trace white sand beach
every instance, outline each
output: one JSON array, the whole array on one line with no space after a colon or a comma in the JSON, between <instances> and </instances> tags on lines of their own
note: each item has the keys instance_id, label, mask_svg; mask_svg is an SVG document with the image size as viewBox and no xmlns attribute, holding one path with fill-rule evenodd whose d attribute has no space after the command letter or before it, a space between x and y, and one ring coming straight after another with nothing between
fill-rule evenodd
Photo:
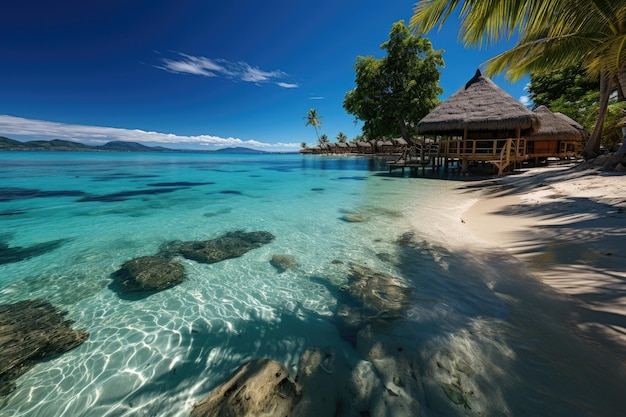
<instances>
[{"instance_id":1,"label":"white sand beach","mask_svg":"<svg viewBox=\"0 0 626 417\"><path fill-rule=\"evenodd\" d=\"M626 239L626 177L623 173L603 172L592 169L582 170L575 167L532 168L522 173L484 182L480 187L468 187L469 193L478 200L460 217L465 229L486 247L505 251L526 263L532 275L550 287L559 295L573 299L580 308L572 313L574 323L583 336L602 346L622 359L626 359L626 256L623 249Z\"/></svg>"}]
</instances>

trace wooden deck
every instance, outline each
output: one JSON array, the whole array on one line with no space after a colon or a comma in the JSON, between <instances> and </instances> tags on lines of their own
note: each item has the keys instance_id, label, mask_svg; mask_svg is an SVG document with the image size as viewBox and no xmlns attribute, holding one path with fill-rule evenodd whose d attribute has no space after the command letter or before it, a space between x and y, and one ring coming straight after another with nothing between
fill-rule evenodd
<instances>
[{"instance_id":1,"label":"wooden deck","mask_svg":"<svg viewBox=\"0 0 626 417\"><path fill-rule=\"evenodd\" d=\"M454 140L445 140L441 142L441 151L440 155L448 160L453 159L461 160L463 164L463 171L467 171L467 166L470 161L479 161L491 163L498 169L498 175L501 175L508 166L515 162L520 162L527 159L526 146L526 138L507 138L505 139L476 139Z\"/></svg>"},{"instance_id":2,"label":"wooden deck","mask_svg":"<svg viewBox=\"0 0 626 417\"><path fill-rule=\"evenodd\" d=\"M455 140L442 140L441 142L420 144L408 150L398 159L389 162L389 170L390 174L395 169L401 169L403 174L406 168L416 171L420 168L425 169L428 165L439 166L440 161L444 161L444 167L447 167L450 161L460 161L463 172L467 172L470 160L491 163L496 167L500 176L512 163L523 161L528 158L526 151L526 140L522 138L507 138L505 139L477 139Z\"/></svg>"},{"instance_id":3,"label":"wooden deck","mask_svg":"<svg viewBox=\"0 0 626 417\"><path fill-rule=\"evenodd\" d=\"M413 172L417 173L417 171L420 167L424 169L424 168L432 163L432 158L428 157L424 159L419 158L411 159L399 159L395 161L388 161L390 175L394 169L401 169L403 176L407 167Z\"/></svg>"},{"instance_id":4,"label":"wooden deck","mask_svg":"<svg viewBox=\"0 0 626 417\"><path fill-rule=\"evenodd\" d=\"M424 143L417 143L409 147L405 148L400 157L393 161L388 161L390 175L394 169L401 169L404 176L406 167L416 174L420 167L424 170L429 165L433 165L439 156L439 143L433 142L426 142Z\"/></svg>"}]
</instances>

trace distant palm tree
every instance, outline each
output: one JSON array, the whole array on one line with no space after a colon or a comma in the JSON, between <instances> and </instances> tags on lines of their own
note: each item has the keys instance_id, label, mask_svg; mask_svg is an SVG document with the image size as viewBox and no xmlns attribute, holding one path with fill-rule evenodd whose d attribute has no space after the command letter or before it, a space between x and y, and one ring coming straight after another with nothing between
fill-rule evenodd
<instances>
[{"instance_id":1,"label":"distant palm tree","mask_svg":"<svg viewBox=\"0 0 626 417\"><path fill-rule=\"evenodd\" d=\"M309 126L310 125L314 127L316 135L318 139L318 143L320 141L320 137L318 133L318 127L319 127L324 123L320 120L323 116L318 115L317 110L313 108L308 111L306 116L302 118L307 120L305 126Z\"/></svg>"},{"instance_id":2,"label":"distant palm tree","mask_svg":"<svg viewBox=\"0 0 626 417\"><path fill-rule=\"evenodd\" d=\"M307 143L303 141L302 143L301 141L301 148L304 149L307 147Z\"/></svg>"},{"instance_id":3,"label":"distant palm tree","mask_svg":"<svg viewBox=\"0 0 626 417\"><path fill-rule=\"evenodd\" d=\"M328 143L329 142L328 137L325 133L322 133L317 141L317 144L320 145L324 145Z\"/></svg>"},{"instance_id":4,"label":"distant palm tree","mask_svg":"<svg viewBox=\"0 0 626 417\"><path fill-rule=\"evenodd\" d=\"M346 143L348 138L347 137L343 132L339 132L336 138L339 144L340 143Z\"/></svg>"},{"instance_id":5,"label":"distant palm tree","mask_svg":"<svg viewBox=\"0 0 626 417\"><path fill-rule=\"evenodd\" d=\"M585 156L593 156L599 149L602 126L608 108L609 96L617 85L623 93L626 89L626 0L620 0L419 0L415 7L411 23L418 33L426 33L439 23L439 28L458 6L461 11L461 36L467 45L481 45L496 41L503 37L518 34L518 39L515 46L488 61L487 71L488 75L506 71L509 78L515 80L530 72L540 73L566 67L573 64L581 63L590 77L600 79L600 98L598 120L584 152Z\"/></svg>"}]
</instances>

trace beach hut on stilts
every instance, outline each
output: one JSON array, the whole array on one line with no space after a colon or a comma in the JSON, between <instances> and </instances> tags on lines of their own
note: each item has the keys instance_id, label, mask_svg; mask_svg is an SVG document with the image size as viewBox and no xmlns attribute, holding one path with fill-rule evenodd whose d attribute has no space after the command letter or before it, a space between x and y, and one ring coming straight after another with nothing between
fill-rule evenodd
<instances>
[{"instance_id":1,"label":"beach hut on stilts","mask_svg":"<svg viewBox=\"0 0 626 417\"><path fill-rule=\"evenodd\" d=\"M590 136L589 132L581 125L574 120L561 113L554 113L544 105L537 107L534 111L539 118L540 124L540 128L527 137L527 157L537 163L548 158L568 159L578 157L583 146Z\"/></svg>"},{"instance_id":2,"label":"beach hut on stilts","mask_svg":"<svg viewBox=\"0 0 626 417\"><path fill-rule=\"evenodd\" d=\"M459 163L463 172L468 172L471 164L492 164L500 175L512 165L527 159L526 138L540 127L539 117L478 71L473 78L420 121L417 126L418 134L432 139L439 144L439 157L443 159L445 169L451 163Z\"/></svg>"}]
</instances>

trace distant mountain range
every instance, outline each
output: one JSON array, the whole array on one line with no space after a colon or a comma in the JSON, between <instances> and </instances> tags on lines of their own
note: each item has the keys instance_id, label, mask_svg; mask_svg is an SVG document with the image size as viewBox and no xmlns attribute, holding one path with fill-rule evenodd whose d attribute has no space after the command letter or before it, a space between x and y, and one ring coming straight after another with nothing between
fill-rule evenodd
<instances>
[{"instance_id":1,"label":"distant mountain range","mask_svg":"<svg viewBox=\"0 0 626 417\"><path fill-rule=\"evenodd\" d=\"M186 150L172 149L158 146L154 147L147 146L134 142L112 141L100 146L91 146L76 142L57 139L46 141L40 140L23 142L0 136L0 151L63 151L96 152L157 152L162 153L166 152L187 153L212 153L235 154L262 154L267 152L252 149L243 147L232 147L209 151L205 150Z\"/></svg>"}]
</instances>

